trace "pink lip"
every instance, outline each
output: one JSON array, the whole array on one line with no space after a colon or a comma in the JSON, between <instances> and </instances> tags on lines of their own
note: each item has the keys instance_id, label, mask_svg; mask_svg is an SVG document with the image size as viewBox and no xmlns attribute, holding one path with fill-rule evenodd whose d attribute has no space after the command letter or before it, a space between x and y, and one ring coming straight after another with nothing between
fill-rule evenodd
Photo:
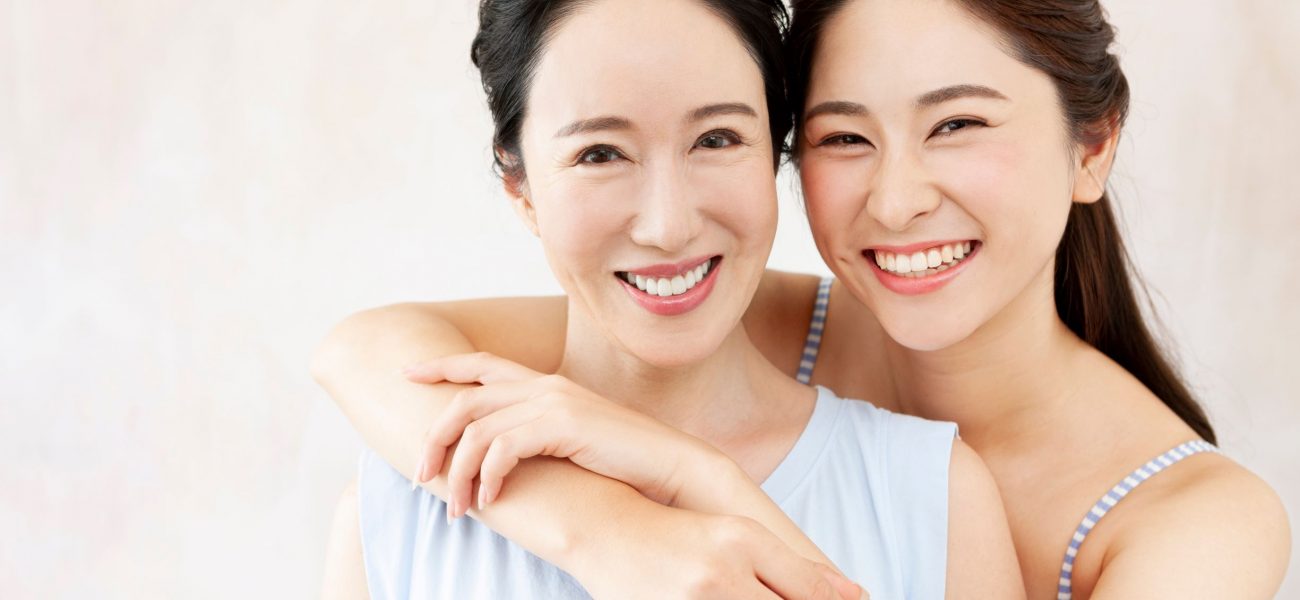
<instances>
[{"instance_id":1,"label":"pink lip","mask_svg":"<svg viewBox=\"0 0 1300 600\"><path fill-rule=\"evenodd\" d=\"M933 275L917 278L901 276L882 269L876 264L874 259L866 250L862 254L870 268L882 284L888 289L896 293L907 295L921 295L941 289L963 272L982 248L982 242L973 242L971 253L955 266ZM914 252L935 246L925 246L914 245L904 247L896 251L883 246L878 249L902 254L910 251ZM956 242L945 242L939 244L950 243Z\"/></svg>"},{"instance_id":2,"label":"pink lip","mask_svg":"<svg viewBox=\"0 0 1300 600\"><path fill-rule=\"evenodd\" d=\"M721 258L709 271L704 279L691 289L680 295L665 297L649 295L621 278L615 276L632 298L643 308L654 314L662 316L674 316L686 313L696 308L707 299L715 285L716 274L721 266ZM655 269L659 273L666 272L660 268L666 266L676 269L678 265L657 265L644 270L630 271L645 276L650 269ZM677 275L684 271L676 270L663 275L648 275L658 277L669 277ZM702 264L707 258L695 262L695 265ZM679 265L690 265L692 261L685 261Z\"/></svg>"},{"instance_id":3,"label":"pink lip","mask_svg":"<svg viewBox=\"0 0 1300 600\"><path fill-rule=\"evenodd\" d=\"M690 270L695 268L707 261L715 255L707 255L671 264L661 264L625 271L634 275L641 275L645 277L668 278L683 274Z\"/></svg>"}]
</instances>

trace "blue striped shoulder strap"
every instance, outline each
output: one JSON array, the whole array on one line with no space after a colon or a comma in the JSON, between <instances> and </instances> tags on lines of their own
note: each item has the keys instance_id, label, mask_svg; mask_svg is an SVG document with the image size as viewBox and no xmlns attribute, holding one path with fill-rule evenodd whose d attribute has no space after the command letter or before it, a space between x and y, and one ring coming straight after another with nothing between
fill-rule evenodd
<instances>
[{"instance_id":1,"label":"blue striped shoulder strap","mask_svg":"<svg viewBox=\"0 0 1300 600\"><path fill-rule=\"evenodd\" d=\"M1058 600L1072 600L1072 575L1075 561L1080 547L1089 533L1104 516L1136 487L1156 474L1189 456L1205 452L1219 452L1218 448L1211 444L1202 440L1194 440L1182 444L1155 458L1137 469L1117 484L1101 498L1083 518L1068 545L1060 574L1058 585Z\"/></svg>"},{"instance_id":2,"label":"blue striped shoulder strap","mask_svg":"<svg viewBox=\"0 0 1300 600\"><path fill-rule=\"evenodd\" d=\"M817 359L826 319L830 292L833 278L828 277L822 279L819 285L814 307L799 367L796 376L797 381L804 384L810 384L813 370Z\"/></svg>"}]
</instances>

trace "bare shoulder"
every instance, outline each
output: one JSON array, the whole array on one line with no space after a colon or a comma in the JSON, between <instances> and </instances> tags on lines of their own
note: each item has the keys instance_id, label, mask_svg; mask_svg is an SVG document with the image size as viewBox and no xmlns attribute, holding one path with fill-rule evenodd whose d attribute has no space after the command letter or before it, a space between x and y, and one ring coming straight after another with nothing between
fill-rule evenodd
<instances>
[{"instance_id":1,"label":"bare shoulder","mask_svg":"<svg viewBox=\"0 0 1300 600\"><path fill-rule=\"evenodd\" d=\"M965 443L956 438L953 444L949 470L949 544L948 551L947 598L1023 598L1025 592L1012 536L999 491L990 472L980 457Z\"/></svg>"},{"instance_id":2,"label":"bare shoulder","mask_svg":"<svg viewBox=\"0 0 1300 600\"><path fill-rule=\"evenodd\" d=\"M1200 455L1161 475L1166 479L1142 499L1141 510L1130 514L1125 526L1108 547L1103 569L1092 597L1205 597L1272 598L1281 582L1290 558L1290 523L1280 498L1264 480L1235 462L1220 455Z\"/></svg>"},{"instance_id":3,"label":"bare shoulder","mask_svg":"<svg viewBox=\"0 0 1300 600\"><path fill-rule=\"evenodd\" d=\"M743 322L750 339L771 362L783 371L793 374L797 369L814 304L820 279L817 275L787 272L767 269L743 318Z\"/></svg>"}]
</instances>

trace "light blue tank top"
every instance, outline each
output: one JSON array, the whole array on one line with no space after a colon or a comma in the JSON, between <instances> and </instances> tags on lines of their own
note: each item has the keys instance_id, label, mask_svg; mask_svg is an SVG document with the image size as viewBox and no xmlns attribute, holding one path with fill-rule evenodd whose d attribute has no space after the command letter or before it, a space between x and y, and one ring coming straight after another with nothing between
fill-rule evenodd
<instances>
[{"instance_id":1,"label":"light blue tank top","mask_svg":"<svg viewBox=\"0 0 1300 600\"><path fill-rule=\"evenodd\" d=\"M819 386L816 406L805 430L762 488L848 577L867 586L874 600L943 598L946 577L949 460L956 426L888 412L861 401L842 399ZM358 487L360 520L366 574L372 599L557 598L589 598L575 579L469 517L445 523L446 503L421 488L412 491L410 481L369 449L360 460Z\"/></svg>"}]
</instances>

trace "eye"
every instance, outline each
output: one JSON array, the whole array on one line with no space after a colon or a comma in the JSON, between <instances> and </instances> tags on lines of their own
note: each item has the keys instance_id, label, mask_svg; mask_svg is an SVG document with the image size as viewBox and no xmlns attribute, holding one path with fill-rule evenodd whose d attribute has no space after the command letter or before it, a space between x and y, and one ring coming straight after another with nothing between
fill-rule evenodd
<instances>
[{"instance_id":1,"label":"eye","mask_svg":"<svg viewBox=\"0 0 1300 600\"><path fill-rule=\"evenodd\" d=\"M615 161L623 157L619 151L609 146L598 146L584 150L579 156L578 161L579 164L603 164Z\"/></svg>"},{"instance_id":2,"label":"eye","mask_svg":"<svg viewBox=\"0 0 1300 600\"><path fill-rule=\"evenodd\" d=\"M695 145L709 149L719 149L742 143L738 135L732 131L726 130L717 130L705 134L699 138Z\"/></svg>"},{"instance_id":3,"label":"eye","mask_svg":"<svg viewBox=\"0 0 1300 600\"><path fill-rule=\"evenodd\" d=\"M947 121L938 126L935 130L932 135L947 136L961 130L984 125L984 123L975 119L963 118L958 118Z\"/></svg>"},{"instance_id":4,"label":"eye","mask_svg":"<svg viewBox=\"0 0 1300 600\"><path fill-rule=\"evenodd\" d=\"M825 138L816 144L819 147L826 147L849 146L864 144L870 144L865 138L859 135L843 133L841 134L835 134Z\"/></svg>"}]
</instances>

